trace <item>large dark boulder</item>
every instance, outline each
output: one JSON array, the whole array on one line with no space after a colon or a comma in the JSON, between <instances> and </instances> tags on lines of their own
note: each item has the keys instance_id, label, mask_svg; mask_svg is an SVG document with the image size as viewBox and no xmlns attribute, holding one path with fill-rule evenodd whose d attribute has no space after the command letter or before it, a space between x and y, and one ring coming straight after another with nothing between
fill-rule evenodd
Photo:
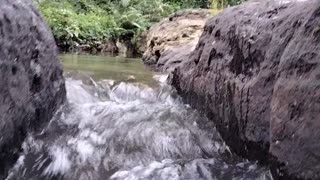
<instances>
[{"instance_id":1,"label":"large dark boulder","mask_svg":"<svg viewBox=\"0 0 320 180\"><path fill-rule=\"evenodd\" d=\"M62 68L57 58L57 49L52 34L33 5L32 0L1 0L0 3L0 179L4 179L8 170L16 160L21 149L21 145L27 133L39 130L44 124L50 120L54 113L65 100L65 88Z\"/></svg>"},{"instance_id":2,"label":"large dark boulder","mask_svg":"<svg viewBox=\"0 0 320 180\"><path fill-rule=\"evenodd\" d=\"M257 159L263 162L276 162L279 168L273 172L279 177L294 177L306 179L320 179L320 4L318 0L294 1L251 1L238 6L226 9L217 16L209 20L204 27L204 31L195 49L188 58L184 60L174 72L171 79L172 83L189 104L207 114L209 118L215 122L222 136L235 152L251 159Z\"/></svg>"}]
</instances>

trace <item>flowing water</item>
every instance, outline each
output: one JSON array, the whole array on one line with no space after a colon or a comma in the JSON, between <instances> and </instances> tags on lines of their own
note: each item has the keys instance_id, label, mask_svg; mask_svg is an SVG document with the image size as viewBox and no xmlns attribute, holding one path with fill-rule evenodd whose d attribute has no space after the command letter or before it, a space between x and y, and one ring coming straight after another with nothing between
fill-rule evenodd
<instances>
[{"instance_id":1,"label":"flowing water","mask_svg":"<svg viewBox=\"0 0 320 180\"><path fill-rule=\"evenodd\" d=\"M238 158L232 154L215 129L214 125L203 116L182 102L173 88L166 84L166 75L155 74L145 69L139 60L90 56L62 55L65 71L67 94L67 103L60 109L40 134L29 134L23 145L23 152L15 166L11 171L8 180L110 180L181 180L242 179L263 180L272 178L268 169L260 166L255 162L251 162Z\"/></svg>"}]
</instances>

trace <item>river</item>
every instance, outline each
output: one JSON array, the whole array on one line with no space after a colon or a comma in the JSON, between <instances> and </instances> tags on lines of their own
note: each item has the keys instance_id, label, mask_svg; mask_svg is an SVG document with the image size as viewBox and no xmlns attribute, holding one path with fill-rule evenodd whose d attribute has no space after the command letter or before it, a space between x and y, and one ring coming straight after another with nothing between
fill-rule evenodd
<instances>
[{"instance_id":1,"label":"river","mask_svg":"<svg viewBox=\"0 0 320 180\"><path fill-rule=\"evenodd\" d=\"M131 59L97 56L73 55L61 55L65 71L67 95L67 103L57 112L48 125L38 134L29 134L23 145L23 152L15 166L6 180L150 180L215 180L246 180L250 179L271 180L270 171L265 167L260 167L256 162L252 162L239 158L232 154L215 129L213 124L195 110L184 104L173 88L166 84L167 75L154 73L144 67L138 59Z\"/></svg>"}]
</instances>

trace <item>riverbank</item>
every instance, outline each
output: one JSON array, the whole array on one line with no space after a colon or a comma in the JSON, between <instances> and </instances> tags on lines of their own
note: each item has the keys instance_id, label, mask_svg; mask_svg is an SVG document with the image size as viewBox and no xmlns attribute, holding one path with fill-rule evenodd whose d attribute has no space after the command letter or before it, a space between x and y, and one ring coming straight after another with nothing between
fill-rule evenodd
<instances>
[{"instance_id":1,"label":"riverbank","mask_svg":"<svg viewBox=\"0 0 320 180\"><path fill-rule=\"evenodd\" d=\"M38 8L52 30L54 36L58 47L61 52L88 53L94 54L99 53L111 55L121 55L130 57L141 56L144 51L144 47L146 35L145 31L149 29L154 24L180 10L194 8L192 9L205 8L219 9L229 5L233 5L238 3L242 0L225 0L221 1L213 0L209 1L205 0L186 1L182 0L138 0L106 1L96 0L88 1L82 0L78 1L70 0L55 1L47 0L35 0Z\"/></svg>"},{"instance_id":2,"label":"riverbank","mask_svg":"<svg viewBox=\"0 0 320 180\"><path fill-rule=\"evenodd\" d=\"M66 0L57 2L49 0L36 1L39 9L51 28L58 46L61 51L66 52L85 52L94 54L99 52L113 54L122 53L131 56L140 54L137 44L142 33L144 31L154 23L171 14L181 8L178 4L170 1L166 2L159 0L153 1L149 0L137 1L139 0L117 1L101 1L97 0L89 1L80 1Z\"/></svg>"}]
</instances>

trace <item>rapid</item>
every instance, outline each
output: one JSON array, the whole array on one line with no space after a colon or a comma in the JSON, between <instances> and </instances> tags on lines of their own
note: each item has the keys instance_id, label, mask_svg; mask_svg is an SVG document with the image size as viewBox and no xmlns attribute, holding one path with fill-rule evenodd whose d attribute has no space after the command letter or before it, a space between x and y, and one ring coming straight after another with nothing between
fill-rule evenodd
<instances>
[{"instance_id":1,"label":"rapid","mask_svg":"<svg viewBox=\"0 0 320 180\"><path fill-rule=\"evenodd\" d=\"M123 63L117 63L117 67L123 70L97 78L96 73L86 65L80 68L74 67L70 69L70 61L65 62L67 98L67 103L61 107L45 128L39 133L29 134L24 143L21 155L13 169L11 170L7 180L91 180L163 180L244 180L250 179L255 180L272 180L270 170L266 167L262 167L255 162L250 161L240 158L233 154L221 138L213 123L202 114L193 109L189 105L185 104L173 88L166 83L168 75L151 73L141 74L144 70L143 65L138 65L139 69L132 69L130 60L119 60ZM83 63L89 61L80 60L75 63ZM148 81L142 80L146 76L150 76ZM134 70L140 74L133 74ZM111 61L120 61L113 58Z\"/></svg>"}]
</instances>

